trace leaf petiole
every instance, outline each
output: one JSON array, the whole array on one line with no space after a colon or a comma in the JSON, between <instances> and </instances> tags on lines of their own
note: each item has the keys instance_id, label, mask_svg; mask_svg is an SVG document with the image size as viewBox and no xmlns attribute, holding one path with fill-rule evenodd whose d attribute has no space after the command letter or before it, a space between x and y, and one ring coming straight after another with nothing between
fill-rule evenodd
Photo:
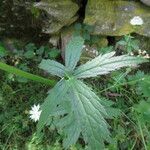
<instances>
[{"instance_id":1,"label":"leaf petiole","mask_svg":"<svg viewBox=\"0 0 150 150\"><path fill-rule=\"evenodd\" d=\"M6 64L2 62L0 62L0 69L7 72L20 76L25 78L28 79L38 82L43 83L47 85L54 86L56 82L55 80L46 79L46 78L36 75L23 71L12 66Z\"/></svg>"}]
</instances>

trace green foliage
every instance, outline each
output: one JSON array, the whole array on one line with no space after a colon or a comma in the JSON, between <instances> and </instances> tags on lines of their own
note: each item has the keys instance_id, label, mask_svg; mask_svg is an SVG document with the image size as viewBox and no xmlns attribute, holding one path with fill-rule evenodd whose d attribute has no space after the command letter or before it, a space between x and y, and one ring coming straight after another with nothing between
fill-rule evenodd
<instances>
[{"instance_id":1,"label":"green foliage","mask_svg":"<svg viewBox=\"0 0 150 150\"><path fill-rule=\"evenodd\" d=\"M145 149L146 150L148 150L150 146L149 143L150 136L149 129L146 125L147 124L149 124L150 122L150 103L149 101L141 100L139 104L135 104L133 108L136 119L136 121L138 125L138 129L137 129L142 139L143 145ZM145 136L146 138L143 137Z\"/></svg>"},{"instance_id":2,"label":"green foliage","mask_svg":"<svg viewBox=\"0 0 150 150\"><path fill-rule=\"evenodd\" d=\"M65 73L64 69L65 71L65 67L61 64L55 61L51 60L43 60L39 66L39 68L41 68L45 70L53 75L58 75L56 76L63 77Z\"/></svg>"},{"instance_id":3,"label":"green foliage","mask_svg":"<svg viewBox=\"0 0 150 150\"><path fill-rule=\"evenodd\" d=\"M146 74L144 74L144 72L139 71L134 75L132 75L128 76L129 84L132 85L134 84L135 86L134 82L135 83L134 81L136 81L137 86L136 84L136 90L138 94L142 94L143 97L150 98L150 91L149 93L150 89L150 75Z\"/></svg>"},{"instance_id":4,"label":"green foliage","mask_svg":"<svg viewBox=\"0 0 150 150\"><path fill-rule=\"evenodd\" d=\"M148 150L149 148L149 141L150 137L149 130L150 126L149 125L149 109L150 107L148 97L143 93L148 90L150 85L148 85L149 77L149 75L141 71L134 72L129 69L128 68L124 74L120 71L115 72L110 75L112 76L108 76L109 80L109 82L107 79L107 84L106 88L104 85L104 90L101 90L108 96L112 99L116 101L117 108L120 108L122 116L118 119L114 121L113 122L113 141L114 142L109 145L109 148L113 150L118 149L138 149L139 147L143 148L143 147ZM121 125L125 133L121 136L118 134L122 132L121 131L117 132L120 125ZM141 88L141 84L144 84L148 86L146 87L145 85L145 89ZM140 138L140 144L138 140L139 140Z\"/></svg>"},{"instance_id":5,"label":"green foliage","mask_svg":"<svg viewBox=\"0 0 150 150\"><path fill-rule=\"evenodd\" d=\"M78 78L81 78L94 77L98 75L108 74L110 72L121 68L122 67L129 66L133 66L139 63L142 63L144 59L140 58L138 58L126 55L119 56L113 57L115 53L116 52L112 52L102 55L100 55L92 60L83 65L79 66L75 71L74 75Z\"/></svg>"},{"instance_id":6,"label":"green foliage","mask_svg":"<svg viewBox=\"0 0 150 150\"><path fill-rule=\"evenodd\" d=\"M13 59L8 60L10 64L10 60L12 61L11 64L14 64L14 66L10 65L8 65L4 62L7 62L7 54L8 53L3 45L3 43L0 43L0 57L4 57L3 58L2 62L0 62L0 69L9 73L8 76L9 80L12 81L17 81L23 83L29 82L28 81L28 79L31 80L44 83L50 85L54 85L55 83L55 81L53 80L49 80L39 76L29 73L28 72L32 71L29 66L33 63L36 64L38 64L42 59L43 58L51 58L56 59L60 54L60 52L56 49L51 49L47 46L42 46L39 48L36 47L35 44L31 43L27 44L24 49L18 51L17 49L15 50L11 53L9 52L13 57Z\"/></svg>"},{"instance_id":7,"label":"green foliage","mask_svg":"<svg viewBox=\"0 0 150 150\"><path fill-rule=\"evenodd\" d=\"M94 29L94 27L89 25L85 24L76 23L74 27L75 29L75 35L78 36L79 36L79 35L83 37L84 40L85 38L85 42L90 45L97 42L99 38L97 37L99 36L93 35L92 34L92 33Z\"/></svg>"},{"instance_id":8,"label":"green foliage","mask_svg":"<svg viewBox=\"0 0 150 150\"><path fill-rule=\"evenodd\" d=\"M138 117L142 123L150 123L150 108L149 110L150 106L150 102L149 101L145 101L144 100L140 101L140 103L135 105L134 108L135 112L137 113Z\"/></svg>"},{"instance_id":9,"label":"green foliage","mask_svg":"<svg viewBox=\"0 0 150 150\"><path fill-rule=\"evenodd\" d=\"M104 47L99 49L100 53L105 54L105 53L109 53L109 52L113 51L113 46L107 46L109 47Z\"/></svg>"},{"instance_id":10,"label":"green foliage","mask_svg":"<svg viewBox=\"0 0 150 150\"><path fill-rule=\"evenodd\" d=\"M150 75L147 75L146 78L145 78L140 82L139 83L139 89L143 94L143 96L149 98L150 101L150 91L149 93L150 89Z\"/></svg>"},{"instance_id":11,"label":"green foliage","mask_svg":"<svg viewBox=\"0 0 150 150\"><path fill-rule=\"evenodd\" d=\"M12 83L7 83L7 77L3 75L0 71L0 78L1 76L0 85L0 128L0 135L1 133L0 140L0 149L3 150L9 150L14 149L12 150L26 149L25 147L25 143L29 140L31 135L35 132L35 127L32 123L28 118L28 111L33 103L37 103L36 102L38 98L39 103L43 98L44 93L43 95L44 90L48 89L43 85L33 83L23 84L24 85L17 83L18 84ZM37 94L36 90L40 91ZM42 141L42 147L43 145L43 139ZM51 142L51 145L53 145L53 142ZM56 138L55 140L53 136L54 141L56 141ZM43 90L42 92L41 90L42 88Z\"/></svg>"},{"instance_id":12,"label":"green foliage","mask_svg":"<svg viewBox=\"0 0 150 150\"><path fill-rule=\"evenodd\" d=\"M125 35L122 39L122 41L121 39L118 43L117 41L116 47L120 46L119 45L123 46L125 50L127 50L128 53L132 53L131 52L139 50L139 46L137 45L139 45L139 41L135 39L133 39L135 38L130 35Z\"/></svg>"},{"instance_id":13,"label":"green foliage","mask_svg":"<svg viewBox=\"0 0 150 150\"><path fill-rule=\"evenodd\" d=\"M35 18L38 18L40 15L40 10L36 8L33 6L31 8L31 12Z\"/></svg>"},{"instance_id":14,"label":"green foliage","mask_svg":"<svg viewBox=\"0 0 150 150\"><path fill-rule=\"evenodd\" d=\"M53 59L57 58L60 54L60 51L57 50L59 49L53 48L48 52L48 56Z\"/></svg>"},{"instance_id":15,"label":"green foliage","mask_svg":"<svg viewBox=\"0 0 150 150\"><path fill-rule=\"evenodd\" d=\"M46 71L54 75L61 77L61 80L57 83L55 87L48 92L48 96L45 101L41 106L42 112L37 127L39 133L46 124L53 124L58 130L62 131L64 137L63 144L64 148L66 149L73 145L77 142L78 138L82 136L86 144L88 144L88 149L95 150L104 149L104 141L111 142L110 134L108 129L108 125L104 118L111 118L116 115L117 111L110 109L111 104L103 102L102 96L98 97L86 84L79 80L81 78L94 77L103 74L107 74L112 71L128 66L133 66L147 61L142 58L138 58L126 55L118 56L114 56L115 52L106 53L108 54L101 55L83 65L76 68L77 63L80 57L84 40L79 36L74 36L66 47L65 60L65 66L51 60L43 60L39 66ZM113 114L109 116L111 110Z\"/></svg>"},{"instance_id":16,"label":"green foliage","mask_svg":"<svg viewBox=\"0 0 150 150\"><path fill-rule=\"evenodd\" d=\"M76 66L78 61L79 61L81 53L83 47L84 41L80 36L78 37L79 36L75 37L72 39L71 40L67 46L66 48L65 55L65 65L68 70L69 71L73 71L75 67ZM71 54L74 52L74 55Z\"/></svg>"},{"instance_id":17,"label":"green foliage","mask_svg":"<svg viewBox=\"0 0 150 150\"><path fill-rule=\"evenodd\" d=\"M5 48L1 42L0 43L0 58L6 56L7 52Z\"/></svg>"},{"instance_id":18,"label":"green foliage","mask_svg":"<svg viewBox=\"0 0 150 150\"><path fill-rule=\"evenodd\" d=\"M1 112L0 119L1 132L0 143L0 149L15 150L25 149L32 150L63 150L62 143L66 147L76 140L80 131L75 116L72 112L71 102L73 102L72 98L66 97L65 102L63 99L56 111L51 112L53 117L49 117L46 124L49 128L44 128L42 134L39 135L35 134L36 128L35 129L36 124L29 119L29 111L32 105L42 103L45 96L45 91L47 91L49 87L44 84L36 83L11 73L0 71L0 108ZM106 119L108 118L109 125L111 126L111 144L106 143L105 150L128 149L132 150L135 149L150 149L150 140L149 109L150 108L149 101L149 75L144 72L148 72L146 64L139 68L135 68L133 71L129 68L113 72L104 76L86 79L86 87L92 87L93 91L99 96L100 103L107 113ZM35 55L32 59L25 58L24 53L28 50L21 46L17 45L15 54L13 51L7 51L5 56L1 57L1 61L16 67L26 72L31 72L34 74L40 74L43 76L47 76L46 72L42 72L37 67L37 66L43 57L45 61L48 58L56 59L60 61L59 56L54 58L50 53L53 51L60 53L57 49L53 48L52 49L47 46L36 47L34 51ZM69 148L69 150L80 150L87 149L88 145L83 140L83 136L80 132L78 142ZM114 48L106 47L104 51L99 51L104 54L111 52ZM68 71L64 76L65 80L72 78ZM80 90L76 89L70 89L75 92ZM76 83L76 79L72 81ZM58 94L57 89L55 94ZM50 106L49 112L52 107ZM46 70L51 73L51 68L50 71ZM52 79L51 75L49 78ZM83 81L81 81L84 85Z\"/></svg>"},{"instance_id":19,"label":"green foliage","mask_svg":"<svg viewBox=\"0 0 150 150\"><path fill-rule=\"evenodd\" d=\"M58 49L54 48L51 49L47 46L42 46L38 48L34 45L36 44L30 43L26 45L25 48L25 53L24 51L21 55L28 59L33 59L33 58L37 60L39 62L40 62L42 58L48 58L55 59L60 55L60 51Z\"/></svg>"}]
</instances>

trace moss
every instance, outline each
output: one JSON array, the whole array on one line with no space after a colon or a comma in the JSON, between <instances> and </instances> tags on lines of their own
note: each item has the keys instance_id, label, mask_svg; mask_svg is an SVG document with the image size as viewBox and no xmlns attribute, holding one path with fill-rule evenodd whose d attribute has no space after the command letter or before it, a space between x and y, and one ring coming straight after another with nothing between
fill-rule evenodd
<instances>
[{"instance_id":1,"label":"moss","mask_svg":"<svg viewBox=\"0 0 150 150\"><path fill-rule=\"evenodd\" d=\"M43 18L44 23L43 26L43 31L44 33L53 34L58 32L62 27L70 25L72 23L77 20L78 16L77 18L76 14L79 8L79 6L75 3L70 0L62 0L64 1L56 0L43 0L34 5L34 6L40 10L44 11L46 14L46 18Z\"/></svg>"},{"instance_id":2,"label":"moss","mask_svg":"<svg viewBox=\"0 0 150 150\"><path fill-rule=\"evenodd\" d=\"M98 48L107 47L108 45L108 41L106 37L99 37L99 38L96 43L96 44Z\"/></svg>"},{"instance_id":3,"label":"moss","mask_svg":"<svg viewBox=\"0 0 150 150\"><path fill-rule=\"evenodd\" d=\"M112 1L108 0L89 0L87 5L85 18L84 23L95 26L94 34L108 35L113 36L118 36L128 34L134 32L150 37L150 28L149 30L150 22L150 9L139 2L130 1L116 0ZM134 26L130 24L130 20L135 16L139 16L143 18L144 24L140 26Z\"/></svg>"}]
</instances>

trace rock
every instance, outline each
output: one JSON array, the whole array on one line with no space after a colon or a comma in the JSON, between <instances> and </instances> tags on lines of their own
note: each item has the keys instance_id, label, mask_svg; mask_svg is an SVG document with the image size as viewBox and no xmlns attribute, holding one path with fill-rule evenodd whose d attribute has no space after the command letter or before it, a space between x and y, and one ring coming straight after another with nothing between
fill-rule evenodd
<instances>
[{"instance_id":1,"label":"rock","mask_svg":"<svg viewBox=\"0 0 150 150\"><path fill-rule=\"evenodd\" d=\"M41 30L41 23L36 19L32 13L31 8L33 2L27 2L15 0L0 0L0 36L13 37L15 37L19 39L28 37L27 38L29 39L34 37L35 38Z\"/></svg>"},{"instance_id":2,"label":"rock","mask_svg":"<svg viewBox=\"0 0 150 150\"><path fill-rule=\"evenodd\" d=\"M142 2L148 6L150 6L150 0L141 0L141 2Z\"/></svg>"},{"instance_id":3,"label":"rock","mask_svg":"<svg viewBox=\"0 0 150 150\"><path fill-rule=\"evenodd\" d=\"M26 43L21 40L13 38L4 38L3 37L2 42L7 50L11 52L15 52L19 49L23 49L21 48L25 47Z\"/></svg>"},{"instance_id":4,"label":"rock","mask_svg":"<svg viewBox=\"0 0 150 150\"><path fill-rule=\"evenodd\" d=\"M44 39L48 37L50 35L46 35L42 33L53 33L53 34L57 32L63 27L69 25L73 22L79 17L76 16L77 10L78 12L79 7L76 3L71 0L42 0L39 2L35 3L34 4L35 0L28 1L8 0L0 0L0 36L3 37L8 37L12 38L25 39L31 41L32 41L32 39L37 42L37 41L41 41L44 36Z\"/></svg>"},{"instance_id":5,"label":"rock","mask_svg":"<svg viewBox=\"0 0 150 150\"><path fill-rule=\"evenodd\" d=\"M135 35L134 38L135 36L135 40L136 38L139 42L139 47L143 52L144 50L147 51L150 55L150 38L139 35Z\"/></svg>"},{"instance_id":6,"label":"rock","mask_svg":"<svg viewBox=\"0 0 150 150\"><path fill-rule=\"evenodd\" d=\"M46 14L43 28L43 32L49 34L53 34L57 32L63 27L69 25L75 21L78 17L77 18L76 14L79 8L79 6L75 3L70 0L41 0L41 1L35 4L34 6L39 9L44 11Z\"/></svg>"},{"instance_id":7,"label":"rock","mask_svg":"<svg viewBox=\"0 0 150 150\"><path fill-rule=\"evenodd\" d=\"M108 45L108 39L105 37L100 36L96 42L97 43L95 43L98 48L101 48L109 46Z\"/></svg>"},{"instance_id":8,"label":"rock","mask_svg":"<svg viewBox=\"0 0 150 150\"><path fill-rule=\"evenodd\" d=\"M127 34L134 32L142 35L150 37L150 11L149 7L143 5L139 2L132 1L114 0L113 1L107 0L89 0L86 7L86 10L84 23L95 27L93 34L101 35L118 36L124 35Z\"/></svg>"}]
</instances>

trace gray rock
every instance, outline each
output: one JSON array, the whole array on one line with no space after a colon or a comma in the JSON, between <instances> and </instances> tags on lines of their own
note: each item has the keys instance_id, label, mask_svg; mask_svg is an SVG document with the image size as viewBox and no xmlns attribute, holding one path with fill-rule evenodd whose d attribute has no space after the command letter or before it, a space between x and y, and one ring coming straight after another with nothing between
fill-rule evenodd
<instances>
[{"instance_id":1,"label":"gray rock","mask_svg":"<svg viewBox=\"0 0 150 150\"><path fill-rule=\"evenodd\" d=\"M48 34L52 34L56 33L63 27L69 25L75 21L78 17L77 18L76 14L79 8L79 6L75 3L70 0L43 0L33 5L37 8L46 12L46 15L43 26L43 32Z\"/></svg>"},{"instance_id":2,"label":"gray rock","mask_svg":"<svg viewBox=\"0 0 150 150\"><path fill-rule=\"evenodd\" d=\"M141 0L141 2L142 2L148 6L150 6L150 0Z\"/></svg>"},{"instance_id":3,"label":"gray rock","mask_svg":"<svg viewBox=\"0 0 150 150\"><path fill-rule=\"evenodd\" d=\"M86 7L86 11L84 23L95 27L93 34L107 35L114 36L119 36L127 34L134 32L142 35L150 37L150 11L149 7L143 5L139 2L131 1L115 0L109 1L111 0L89 0ZM139 25L135 25L131 24L131 20L136 24L142 23ZM139 21L138 23L139 19L140 17L140 23Z\"/></svg>"},{"instance_id":4,"label":"gray rock","mask_svg":"<svg viewBox=\"0 0 150 150\"><path fill-rule=\"evenodd\" d=\"M78 17L76 14L79 8L79 7L76 3L71 0L41 0L40 2L34 3L35 0L28 1L28 2L24 1L12 0L0 0L0 36L6 36L19 38L25 38L32 39L34 36L34 39L39 38L39 39L45 34L41 34L41 32L43 33L54 34L57 32L59 32L62 27L67 26L74 22Z\"/></svg>"}]
</instances>

